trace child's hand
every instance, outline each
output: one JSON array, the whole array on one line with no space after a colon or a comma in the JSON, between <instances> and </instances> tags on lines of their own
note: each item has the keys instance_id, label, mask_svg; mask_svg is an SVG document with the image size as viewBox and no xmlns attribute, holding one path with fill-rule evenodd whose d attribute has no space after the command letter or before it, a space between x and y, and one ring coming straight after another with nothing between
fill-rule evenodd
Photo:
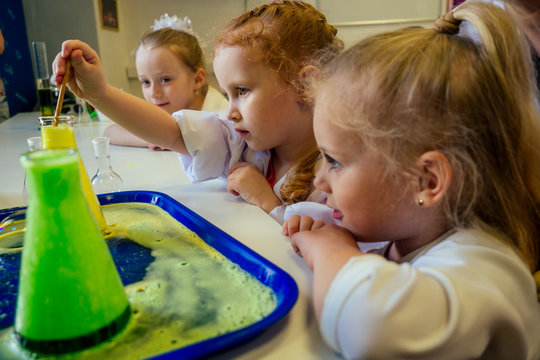
<instances>
[{"instance_id":1,"label":"child's hand","mask_svg":"<svg viewBox=\"0 0 540 360\"><path fill-rule=\"evenodd\" d=\"M280 200L276 196L263 175L254 165L246 162L239 162L232 167L228 174L227 190L232 194L236 196L241 196L245 201L258 206L268 213L281 204Z\"/></svg>"},{"instance_id":2,"label":"child's hand","mask_svg":"<svg viewBox=\"0 0 540 360\"><path fill-rule=\"evenodd\" d=\"M314 279L313 286L313 301L317 318L320 320L323 305L330 286L335 276L340 270L351 258L365 254L358 248L356 240L345 228L332 224L326 224L321 221L314 221L309 217L292 216L283 226L283 233L289 235L292 246L296 253L303 257L305 262L313 272Z\"/></svg>"},{"instance_id":3,"label":"child's hand","mask_svg":"<svg viewBox=\"0 0 540 360\"><path fill-rule=\"evenodd\" d=\"M89 46L85 43L77 40L68 40L63 43L61 52L56 57L53 63L54 78L57 85L61 84L65 71L67 58L71 59L72 70L70 78L68 81L68 87L77 97L89 100L92 104L94 98L101 96L105 93L106 84L102 67L97 53Z\"/></svg>"},{"instance_id":4,"label":"child's hand","mask_svg":"<svg viewBox=\"0 0 540 360\"><path fill-rule=\"evenodd\" d=\"M298 215L293 215L283 224L282 229L282 234L289 237L296 233L296 232L308 230L313 230L317 229L321 227L326 224L321 220L315 220L308 216L301 217Z\"/></svg>"},{"instance_id":5,"label":"child's hand","mask_svg":"<svg viewBox=\"0 0 540 360\"><path fill-rule=\"evenodd\" d=\"M283 226L283 234L289 235L292 247L296 253L303 257L309 267L313 270L317 263L321 264L335 261L340 266L351 257L363 254L358 247L355 239L352 234L342 227L332 224L326 224L319 220L315 221L309 217L292 216Z\"/></svg>"}]
</instances>

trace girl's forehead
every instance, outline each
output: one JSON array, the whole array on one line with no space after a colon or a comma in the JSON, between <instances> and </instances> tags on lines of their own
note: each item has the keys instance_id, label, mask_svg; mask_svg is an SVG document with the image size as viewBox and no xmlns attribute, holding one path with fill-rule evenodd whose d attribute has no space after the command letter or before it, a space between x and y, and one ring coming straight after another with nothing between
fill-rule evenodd
<instances>
[{"instance_id":1,"label":"girl's forehead","mask_svg":"<svg viewBox=\"0 0 540 360\"><path fill-rule=\"evenodd\" d=\"M221 45L215 49L214 54L214 59L221 57L230 57L237 56L241 57L245 61L254 63L263 62L264 59L261 53L254 48L250 46L240 45Z\"/></svg>"},{"instance_id":2,"label":"girl's forehead","mask_svg":"<svg viewBox=\"0 0 540 360\"><path fill-rule=\"evenodd\" d=\"M168 51L172 53L173 53L169 46L165 45L158 45L158 46L151 44L142 44L137 48L136 55L137 56L140 54L159 51L164 51L164 52Z\"/></svg>"}]
</instances>

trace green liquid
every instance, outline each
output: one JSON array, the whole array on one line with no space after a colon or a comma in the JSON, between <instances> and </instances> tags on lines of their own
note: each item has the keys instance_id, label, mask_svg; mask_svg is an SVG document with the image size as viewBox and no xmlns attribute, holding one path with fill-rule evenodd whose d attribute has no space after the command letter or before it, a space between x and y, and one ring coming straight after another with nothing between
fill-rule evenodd
<instances>
[{"instance_id":1,"label":"green liquid","mask_svg":"<svg viewBox=\"0 0 540 360\"><path fill-rule=\"evenodd\" d=\"M52 92L50 88L39 88L38 91L38 97L41 115L44 116L50 116L54 115L54 110L52 96Z\"/></svg>"},{"instance_id":2,"label":"green liquid","mask_svg":"<svg viewBox=\"0 0 540 360\"><path fill-rule=\"evenodd\" d=\"M123 203L103 206L103 213L112 231L111 238L127 238L151 249L154 260L147 269L144 279L125 288L132 310L131 318L125 330L117 336L101 345L79 352L63 355L60 359L116 359L144 359L243 328L259 321L269 315L277 306L275 295L270 289L207 244L203 240L156 205L141 203ZM10 337L13 329L6 329L0 332L0 359L10 359L29 358Z\"/></svg>"}]
</instances>

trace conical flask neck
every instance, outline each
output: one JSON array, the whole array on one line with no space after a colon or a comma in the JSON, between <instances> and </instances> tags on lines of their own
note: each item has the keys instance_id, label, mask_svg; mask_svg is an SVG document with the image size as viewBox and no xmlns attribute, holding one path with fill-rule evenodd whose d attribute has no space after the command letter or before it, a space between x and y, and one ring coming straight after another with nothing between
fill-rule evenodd
<instances>
[{"instance_id":1,"label":"conical flask neck","mask_svg":"<svg viewBox=\"0 0 540 360\"><path fill-rule=\"evenodd\" d=\"M29 197L35 197L35 200L29 202L38 205L45 202L48 204L57 204L67 199L74 200L78 200L83 197L82 191L80 186L79 167L79 159L76 151L72 149L66 151L67 156L61 167L55 167L54 164L59 159L46 159L35 157L22 162L27 175L27 181L29 190Z\"/></svg>"}]
</instances>

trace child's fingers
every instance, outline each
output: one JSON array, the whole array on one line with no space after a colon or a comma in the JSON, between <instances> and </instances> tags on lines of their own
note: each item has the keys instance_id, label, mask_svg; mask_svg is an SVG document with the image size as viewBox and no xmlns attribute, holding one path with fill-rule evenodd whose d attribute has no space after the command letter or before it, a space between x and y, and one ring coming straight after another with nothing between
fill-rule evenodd
<instances>
[{"instance_id":1,"label":"child's fingers","mask_svg":"<svg viewBox=\"0 0 540 360\"><path fill-rule=\"evenodd\" d=\"M236 189L236 183L229 179L226 185L227 191L235 196L239 196L240 194Z\"/></svg>"},{"instance_id":2,"label":"child's fingers","mask_svg":"<svg viewBox=\"0 0 540 360\"><path fill-rule=\"evenodd\" d=\"M245 162L239 162L235 164L229 169L228 175L232 174L235 171L240 168L245 167L253 166L252 164Z\"/></svg>"},{"instance_id":3,"label":"child's fingers","mask_svg":"<svg viewBox=\"0 0 540 360\"><path fill-rule=\"evenodd\" d=\"M54 76L54 80L56 84L57 85L61 85L66 66L66 59L61 56L61 53L58 53L53 61L52 67Z\"/></svg>"},{"instance_id":4,"label":"child's fingers","mask_svg":"<svg viewBox=\"0 0 540 360\"><path fill-rule=\"evenodd\" d=\"M311 230L316 230L321 228L327 224L324 221L320 220L316 220L313 225L312 224Z\"/></svg>"},{"instance_id":5,"label":"child's fingers","mask_svg":"<svg viewBox=\"0 0 540 360\"><path fill-rule=\"evenodd\" d=\"M299 248L294 241L291 240L291 245L296 254L300 256L301 257L303 257L301 252Z\"/></svg>"},{"instance_id":6,"label":"child's fingers","mask_svg":"<svg viewBox=\"0 0 540 360\"><path fill-rule=\"evenodd\" d=\"M312 230L313 224L315 223L314 219L308 216L305 216L300 219L299 230L300 231Z\"/></svg>"},{"instance_id":7,"label":"child's fingers","mask_svg":"<svg viewBox=\"0 0 540 360\"><path fill-rule=\"evenodd\" d=\"M295 233L299 231L299 226L301 218L297 215L294 215L291 217L283 224L282 229L282 234L287 236L291 236Z\"/></svg>"}]
</instances>

